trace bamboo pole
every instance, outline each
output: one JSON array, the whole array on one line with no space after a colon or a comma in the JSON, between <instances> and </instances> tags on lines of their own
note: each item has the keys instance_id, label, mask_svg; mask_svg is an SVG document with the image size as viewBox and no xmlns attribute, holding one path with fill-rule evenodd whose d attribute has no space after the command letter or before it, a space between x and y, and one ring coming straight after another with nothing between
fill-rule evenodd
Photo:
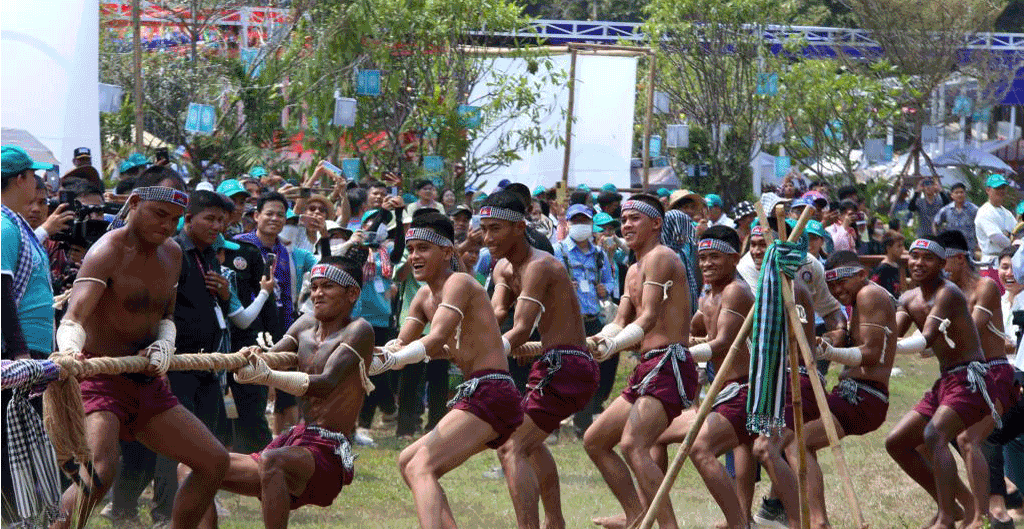
<instances>
[{"instance_id":1,"label":"bamboo pole","mask_svg":"<svg viewBox=\"0 0 1024 529\"><path fill-rule=\"evenodd\" d=\"M806 449L803 415L802 417L803 405L800 379L798 354L795 345L795 336L804 333L803 325L798 318L790 318L788 352L791 397L795 439L798 449L797 473L798 483L798 499L800 507L799 522L802 529L810 529L810 517L808 497ZM782 207L776 206L775 214L780 237L785 238L786 231L785 212ZM792 284L784 274L780 274L783 293L792 290ZM796 306L794 302L786 303L784 294L784 306L786 314L795 313ZM762 210L759 202L757 206L760 215ZM806 369L812 369L813 364L808 364Z\"/></svg>"},{"instance_id":2,"label":"bamboo pole","mask_svg":"<svg viewBox=\"0 0 1024 529\"><path fill-rule=\"evenodd\" d=\"M725 382L722 377L716 377L709 388L694 421L676 455L667 470L663 481L647 509L646 513L640 524L632 526L641 529L651 529L655 520L657 512L666 499L671 488L678 476L700 429ZM731 368L735 360L736 353L751 331L753 322L754 306L748 313L741 328L729 349L718 371L723 372ZM789 240L794 241L802 234L810 217L810 208L805 208L805 212L799 220Z\"/></svg>"},{"instance_id":3,"label":"bamboo pole","mask_svg":"<svg viewBox=\"0 0 1024 529\"><path fill-rule=\"evenodd\" d=\"M132 21L133 43L133 74L134 94L133 98L135 131L135 150L142 153L143 145L143 138L144 126L143 113L144 109L143 102L143 93L141 67L141 59L140 0L133 0L131 13Z\"/></svg>"},{"instance_id":4,"label":"bamboo pole","mask_svg":"<svg viewBox=\"0 0 1024 529\"><path fill-rule=\"evenodd\" d=\"M829 442L831 450L839 468L844 487L844 494L860 529L867 529L853 485L833 417L829 408L825 391L821 381L815 376L809 376L814 395ZM801 323L795 309L795 295L791 280L783 275L782 280L783 286L782 291L788 319L792 328L799 328ZM795 337L806 366L811 369L814 364L812 349L803 332L796 332ZM802 437L796 436L800 446L801 461L806 461L806 446ZM814 205L804 209L801 219L809 218ZM761 222L766 224L761 204L757 203L755 207L762 217ZM780 230L784 229L785 223L778 218ZM801 501L802 510L807 508L806 501ZM807 491L806 486L801 486L801 491ZM797 363L791 357L791 366ZM802 466L806 477L806 465Z\"/></svg>"},{"instance_id":5,"label":"bamboo pole","mask_svg":"<svg viewBox=\"0 0 1024 529\"><path fill-rule=\"evenodd\" d=\"M573 49L571 53L567 110L566 129L565 143L562 176L563 189L568 193L568 175L571 156L572 132L572 127L574 119L574 104L576 77L576 72L577 52Z\"/></svg>"}]
</instances>

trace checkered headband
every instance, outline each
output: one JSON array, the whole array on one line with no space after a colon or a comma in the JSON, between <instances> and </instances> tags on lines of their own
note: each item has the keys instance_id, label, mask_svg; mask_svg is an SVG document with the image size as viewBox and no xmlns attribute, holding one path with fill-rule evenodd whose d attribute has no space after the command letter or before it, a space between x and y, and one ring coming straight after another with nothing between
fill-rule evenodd
<instances>
[{"instance_id":1,"label":"checkered headband","mask_svg":"<svg viewBox=\"0 0 1024 529\"><path fill-rule=\"evenodd\" d=\"M833 269L826 270L825 277L826 282L832 282L848 278L854 276L864 268L857 266L841 266Z\"/></svg>"},{"instance_id":2,"label":"checkered headband","mask_svg":"<svg viewBox=\"0 0 1024 529\"><path fill-rule=\"evenodd\" d=\"M157 186L137 188L132 191L132 195L137 195L144 201L160 201L167 202L187 208L189 201L189 194L169 187Z\"/></svg>"},{"instance_id":3,"label":"checkered headband","mask_svg":"<svg viewBox=\"0 0 1024 529\"><path fill-rule=\"evenodd\" d=\"M653 219L661 219L663 216L656 208L645 202L638 200L628 200L622 204L621 208L622 212L630 209L635 210Z\"/></svg>"},{"instance_id":4,"label":"checkered headband","mask_svg":"<svg viewBox=\"0 0 1024 529\"><path fill-rule=\"evenodd\" d=\"M503 208L492 206L484 206L479 209L478 215L481 219L486 218L491 218L513 222L519 222L524 220L525 218L524 214L510 209Z\"/></svg>"},{"instance_id":5,"label":"checkered headband","mask_svg":"<svg viewBox=\"0 0 1024 529\"><path fill-rule=\"evenodd\" d=\"M942 245L937 242L926 239L917 239L910 245L910 251L917 250L921 250L928 251L943 259L947 258L947 251Z\"/></svg>"},{"instance_id":6,"label":"checkered headband","mask_svg":"<svg viewBox=\"0 0 1024 529\"><path fill-rule=\"evenodd\" d=\"M453 247L452 241L430 229L424 228L411 228L406 231L405 238L406 241L415 240L423 240L442 247Z\"/></svg>"},{"instance_id":7,"label":"checkered headband","mask_svg":"<svg viewBox=\"0 0 1024 529\"><path fill-rule=\"evenodd\" d=\"M946 248L946 258L948 258L957 255L966 255L970 253L966 250L955 248Z\"/></svg>"},{"instance_id":8,"label":"checkered headband","mask_svg":"<svg viewBox=\"0 0 1024 529\"><path fill-rule=\"evenodd\" d=\"M325 264L317 264L311 270L310 275L310 279L325 278L334 282L342 286L350 286L359 287L359 285L349 273L333 265Z\"/></svg>"},{"instance_id":9,"label":"checkered headband","mask_svg":"<svg viewBox=\"0 0 1024 529\"><path fill-rule=\"evenodd\" d=\"M733 246L726 242L718 239L710 238L703 238L698 243L698 253L705 251L715 250L727 254L737 254L738 252Z\"/></svg>"}]
</instances>

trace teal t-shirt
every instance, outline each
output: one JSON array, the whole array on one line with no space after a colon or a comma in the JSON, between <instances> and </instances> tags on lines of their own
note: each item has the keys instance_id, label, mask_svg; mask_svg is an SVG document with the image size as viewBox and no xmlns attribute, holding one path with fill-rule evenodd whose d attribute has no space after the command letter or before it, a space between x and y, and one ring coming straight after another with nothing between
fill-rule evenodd
<instances>
[{"instance_id":1,"label":"teal t-shirt","mask_svg":"<svg viewBox=\"0 0 1024 529\"><path fill-rule=\"evenodd\" d=\"M47 354L52 353L54 326L53 294L49 276L49 265L48 256L42 248L36 245L31 246L37 249L32 254L32 268L25 293L18 307L18 315L27 346L30 350ZM22 245L21 232L18 225L4 217L0 229L0 272L12 275L16 269Z\"/></svg>"}]
</instances>

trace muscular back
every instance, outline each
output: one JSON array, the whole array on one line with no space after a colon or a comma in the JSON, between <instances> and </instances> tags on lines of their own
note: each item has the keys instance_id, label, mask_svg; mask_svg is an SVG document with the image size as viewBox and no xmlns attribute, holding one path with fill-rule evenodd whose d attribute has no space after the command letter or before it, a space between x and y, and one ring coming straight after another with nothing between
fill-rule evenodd
<instances>
[{"instance_id":1,"label":"muscular back","mask_svg":"<svg viewBox=\"0 0 1024 529\"><path fill-rule=\"evenodd\" d=\"M986 359L991 359L1005 357L1006 339L992 330L990 326L995 328L1000 333L1004 333L1001 301L998 287L994 281L986 277L979 277L974 282L973 287L966 290L968 306L978 334L982 350Z\"/></svg>"},{"instance_id":2,"label":"muscular back","mask_svg":"<svg viewBox=\"0 0 1024 529\"><path fill-rule=\"evenodd\" d=\"M353 431L365 394L359 363L361 358L365 369L371 363L374 339L372 327L363 319L354 320L337 332L327 337L320 343L317 338L319 325L308 315L293 326L293 333L297 329L298 345L297 349L298 370L311 374L310 391L298 400L304 421L335 431L346 433ZM328 379L321 382L319 390L316 376Z\"/></svg>"},{"instance_id":3,"label":"muscular back","mask_svg":"<svg viewBox=\"0 0 1024 529\"><path fill-rule=\"evenodd\" d=\"M923 333L936 356L943 371L963 362L983 360L977 331L967 306L967 300L956 285L942 278L942 285L927 298L920 287L910 290L901 297L900 306ZM954 341L954 346L949 345L939 328L941 319L949 319L951 322L945 334ZM906 326L901 324L900 331Z\"/></svg>"},{"instance_id":4,"label":"muscular back","mask_svg":"<svg viewBox=\"0 0 1024 529\"><path fill-rule=\"evenodd\" d=\"M179 246L170 238L154 249L128 246L126 242L126 228L107 233L86 253L78 278L95 278L106 282L106 287L94 282L78 282L73 288L72 297L66 317L81 323L86 331L85 350L94 355L119 357L134 355L155 341L159 320L173 316L177 282L180 274L182 254Z\"/></svg>"},{"instance_id":5,"label":"muscular back","mask_svg":"<svg viewBox=\"0 0 1024 529\"><path fill-rule=\"evenodd\" d=\"M652 249L636 263L630 266L626 278L626 291L629 296L628 302L635 308L636 322L642 326L644 322L653 319L653 327L646 331L641 346L641 351L645 351L662 348L674 343L688 343L691 316L689 290L685 270L681 261L677 254L667 247L659 244ZM645 282L666 283L671 280L671 284L667 289L667 299L663 299L665 292L662 287Z\"/></svg>"},{"instance_id":6,"label":"muscular back","mask_svg":"<svg viewBox=\"0 0 1024 529\"><path fill-rule=\"evenodd\" d=\"M584 348L586 338L581 309L570 276L561 262L548 253L534 250L526 261L517 268L503 259L495 269L495 275L508 286L496 287L496 295L516 306L514 327L507 335L514 348L527 340L539 315L538 329L544 348L562 345L571 345ZM525 297L536 299L543 305L543 312L541 306ZM497 288L506 289L507 293L498 292Z\"/></svg>"},{"instance_id":7,"label":"muscular back","mask_svg":"<svg viewBox=\"0 0 1024 529\"><path fill-rule=\"evenodd\" d=\"M896 327L896 300L884 289L875 283L869 282L858 291L850 322L850 336L853 345L867 344L869 340L882 349L877 358L865 357L859 367L845 367L839 377L875 381L887 388L894 360L897 338ZM887 337L883 330L872 326L881 325L890 331ZM861 325L864 323L873 325Z\"/></svg>"}]
</instances>

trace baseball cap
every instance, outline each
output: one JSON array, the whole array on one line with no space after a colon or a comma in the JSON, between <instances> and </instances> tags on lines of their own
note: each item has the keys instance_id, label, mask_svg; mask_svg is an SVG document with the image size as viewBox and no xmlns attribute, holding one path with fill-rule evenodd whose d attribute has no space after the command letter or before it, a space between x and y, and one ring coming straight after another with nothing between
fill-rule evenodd
<instances>
[{"instance_id":1,"label":"baseball cap","mask_svg":"<svg viewBox=\"0 0 1024 529\"><path fill-rule=\"evenodd\" d=\"M1008 185L1009 183L1003 175L997 173L993 173L987 177L986 186L990 188L996 188Z\"/></svg>"},{"instance_id":2,"label":"baseball cap","mask_svg":"<svg viewBox=\"0 0 1024 529\"><path fill-rule=\"evenodd\" d=\"M231 197L238 194L242 194L249 195L249 192L245 190L245 189L237 179L226 179L219 184L216 190L217 192L230 198Z\"/></svg>"},{"instance_id":3,"label":"baseball cap","mask_svg":"<svg viewBox=\"0 0 1024 529\"><path fill-rule=\"evenodd\" d=\"M151 162L147 157L140 153L133 153L123 162L119 165L119 172L124 173L140 166L147 166L151 164Z\"/></svg>"},{"instance_id":4,"label":"baseball cap","mask_svg":"<svg viewBox=\"0 0 1024 529\"><path fill-rule=\"evenodd\" d=\"M255 166L250 169L248 175L254 178L259 178L268 174L264 167L260 166Z\"/></svg>"},{"instance_id":5,"label":"baseball cap","mask_svg":"<svg viewBox=\"0 0 1024 529\"><path fill-rule=\"evenodd\" d=\"M790 206L792 208L790 209L810 206L813 204L813 200L805 196L803 196L795 200L794 199Z\"/></svg>"},{"instance_id":6,"label":"baseball cap","mask_svg":"<svg viewBox=\"0 0 1024 529\"><path fill-rule=\"evenodd\" d=\"M582 183L577 186L577 190L589 192L590 191L590 187L587 185Z\"/></svg>"},{"instance_id":7,"label":"baseball cap","mask_svg":"<svg viewBox=\"0 0 1024 529\"><path fill-rule=\"evenodd\" d=\"M417 197L414 194L410 193L406 193L401 196L403 200L406 204L410 204L417 201Z\"/></svg>"},{"instance_id":8,"label":"baseball cap","mask_svg":"<svg viewBox=\"0 0 1024 529\"><path fill-rule=\"evenodd\" d=\"M594 215L592 209L584 204L574 204L569 207L566 216L566 220L571 220L574 216L582 214L592 219Z\"/></svg>"},{"instance_id":9,"label":"baseball cap","mask_svg":"<svg viewBox=\"0 0 1024 529\"><path fill-rule=\"evenodd\" d=\"M216 239L211 246L215 251L223 248L230 251L236 251L240 249L240 245L232 241L229 241L224 238L223 235L218 235Z\"/></svg>"},{"instance_id":10,"label":"baseball cap","mask_svg":"<svg viewBox=\"0 0 1024 529\"><path fill-rule=\"evenodd\" d=\"M617 188L614 184L610 183L606 183L601 187L601 191L604 192L613 193L617 192Z\"/></svg>"},{"instance_id":11,"label":"baseball cap","mask_svg":"<svg viewBox=\"0 0 1024 529\"><path fill-rule=\"evenodd\" d=\"M196 185L195 190L198 191L205 191L216 192L213 186L210 182L206 181L202 181Z\"/></svg>"},{"instance_id":12,"label":"baseball cap","mask_svg":"<svg viewBox=\"0 0 1024 529\"><path fill-rule=\"evenodd\" d=\"M466 186L464 194L466 195L470 195L476 192L477 190L472 186Z\"/></svg>"},{"instance_id":13,"label":"baseball cap","mask_svg":"<svg viewBox=\"0 0 1024 529\"><path fill-rule=\"evenodd\" d=\"M510 184L511 184L511 180L507 179L501 179L497 185L497 189L503 189Z\"/></svg>"},{"instance_id":14,"label":"baseball cap","mask_svg":"<svg viewBox=\"0 0 1024 529\"><path fill-rule=\"evenodd\" d=\"M17 174L29 169L34 170L45 170L52 169L53 165L43 163L35 162L24 149L18 146L3 146L0 158L2 161L2 174Z\"/></svg>"},{"instance_id":15,"label":"baseball cap","mask_svg":"<svg viewBox=\"0 0 1024 529\"><path fill-rule=\"evenodd\" d=\"M705 196L706 203L710 207L714 207L716 206L721 208L724 204L720 196L716 194L709 194Z\"/></svg>"},{"instance_id":16,"label":"baseball cap","mask_svg":"<svg viewBox=\"0 0 1024 529\"><path fill-rule=\"evenodd\" d=\"M748 201L741 201L734 206L732 211L732 215L734 219L740 219L746 216L751 215L755 215L756 212L752 204Z\"/></svg>"},{"instance_id":17,"label":"baseball cap","mask_svg":"<svg viewBox=\"0 0 1024 529\"><path fill-rule=\"evenodd\" d=\"M662 187L664 188L659 188L657 191L657 196L662 197L668 197L671 195L672 191L671 191L667 188Z\"/></svg>"},{"instance_id":18,"label":"baseball cap","mask_svg":"<svg viewBox=\"0 0 1024 529\"><path fill-rule=\"evenodd\" d=\"M538 196L546 192L547 190L544 186L538 185L533 189L532 194L534 196Z\"/></svg>"},{"instance_id":19,"label":"baseball cap","mask_svg":"<svg viewBox=\"0 0 1024 529\"><path fill-rule=\"evenodd\" d=\"M99 173L97 169L90 165L86 165L75 168L64 174L61 178L62 183L68 178L82 178L94 184L102 185L102 181Z\"/></svg>"},{"instance_id":20,"label":"baseball cap","mask_svg":"<svg viewBox=\"0 0 1024 529\"><path fill-rule=\"evenodd\" d=\"M286 220L289 220L298 218L298 215L294 212L292 208L288 208L287 211L286 216Z\"/></svg>"},{"instance_id":21,"label":"baseball cap","mask_svg":"<svg viewBox=\"0 0 1024 529\"><path fill-rule=\"evenodd\" d=\"M818 209L823 208L828 202L827 198L821 193L815 190L811 190L804 193L800 198L808 199L814 203Z\"/></svg>"},{"instance_id":22,"label":"baseball cap","mask_svg":"<svg viewBox=\"0 0 1024 529\"><path fill-rule=\"evenodd\" d=\"M805 230L809 234L817 236L821 238L825 238L826 234L823 225L818 221L813 219L808 221L806 225Z\"/></svg>"},{"instance_id":23,"label":"baseball cap","mask_svg":"<svg viewBox=\"0 0 1024 529\"><path fill-rule=\"evenodd\" d=\"M1016 209L1016 215L1019 216L1023 214L1024 214L1024 201L1022 201L1017 204Z\"/></svg>"},{"instance_id":24,"label":"baseball cap","mask_svg":"<svg viewBox=\"0 0 1024 529\"><path fill-rule=\"evenodd\" d=\"M454 217L459 214L465 214L471 217L473 214L473 210L464 204L459 204L454 207L450 216Z\"/></svg>"},{"instance_id":25,"label":"baseball cap","mask_svg":"<svg viewBox=\"0 0 1024 529\"><path fill-rule=\"evenodd\" d=\"M80 157L91 157L91 150L87 147L79 147L74 149L73 153L73 157L76 159Z\"/></svg>"},{"instance_id":26,"label":"baseball cap","mask_svg":"<svg viewBox=\"0 0 1024 529\"><path fill-rule=\"evenodd\" d=\"M619 225L619 221L613 218L609 213L601 212L594 216L593 220L596 231L599 228L609 224Z\"/></svg>"}]
</instances>

